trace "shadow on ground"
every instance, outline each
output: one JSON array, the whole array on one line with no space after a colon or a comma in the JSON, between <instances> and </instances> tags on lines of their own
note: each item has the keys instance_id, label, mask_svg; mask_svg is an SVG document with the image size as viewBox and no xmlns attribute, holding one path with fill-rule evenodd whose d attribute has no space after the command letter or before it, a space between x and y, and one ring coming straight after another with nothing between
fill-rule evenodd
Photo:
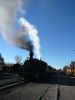
<instances>
[{"instance_id":1,"label":"shadow on ground","mask_svg":"<svg viewBox=\"0 0 75 100\"><path fill-rule=\"evenodd\" d=\"M41 83L54 84L64 85L69 86L75 86L75 77L72 77L64 75L53 75L49 76L47 78L43 79L41 79L41 78L34 81L36 83Z\"/></svg>"}]
</instances>

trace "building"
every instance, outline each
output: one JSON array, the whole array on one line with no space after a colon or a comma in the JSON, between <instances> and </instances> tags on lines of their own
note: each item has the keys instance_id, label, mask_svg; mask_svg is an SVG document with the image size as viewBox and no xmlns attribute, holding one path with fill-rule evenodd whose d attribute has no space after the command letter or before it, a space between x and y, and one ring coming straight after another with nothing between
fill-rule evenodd
<instances>
[{"instance_id":1,"label":"building","mask_svg":"<svg viewBox=\"0 0 75 100\"><path fill-rule=\"evenodd\" d=\"M70 65L71 66L65 66L63 69L65 74L72 75L70 76L75 76L75 61L72 61Z\"/></svg>"},{"instance_id":2,"label":"building","mask_svg":"<svg viewBox=\"0 0 75 100\"><path fill-rule=\"evenodd\" d=\"M0 63L0 71L2 71L2 67L3 69L4 64Z\"/></svg>"},{"instance_id":3,"label":"building","mask_svg":"<svg viewBox=\"0 0 75 100\"><path fill-rule=\"evenodd\" d=\"M74 77L75 75L75 61L72 61L70 66L71 68L71 73Z\"/></svg>"},{"instance_id":4,"label":"building","mask_svg":"<svg viewBox=\"0 0 75 100\"><path fill-rule=\"evenodd\" d=\"M64 70L64 73L69 75L70 73L71 75L71 67L69 66L65 66L63 70Z\"/></svg>"}]
</instances>

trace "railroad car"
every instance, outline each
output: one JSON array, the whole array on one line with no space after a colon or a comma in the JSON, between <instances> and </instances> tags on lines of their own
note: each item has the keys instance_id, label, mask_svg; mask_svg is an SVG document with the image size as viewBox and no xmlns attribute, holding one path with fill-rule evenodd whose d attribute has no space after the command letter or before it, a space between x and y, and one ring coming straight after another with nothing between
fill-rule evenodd
<instances>
[{"instance_id":1,"label":"railroad car","mask_svg":"<svg viewBox=\"0 0 75 100\"><path fill-rule=\"evenodd\" d=\"M24 78L25 79L29 79L38 78L45 79L49 74L50 76L50 68L48 67L51 67L47 65L47 63L42 60L41 60L34 58L33 57L33 52L30 52L30 58L26 60L25 61L21 68L20 69L19 74L18 72L19 76L20 76ZM51 68L51 74L52 72L52 66ZM53 70L54 72L54 69Z\"/></svg>"}]
</instances>

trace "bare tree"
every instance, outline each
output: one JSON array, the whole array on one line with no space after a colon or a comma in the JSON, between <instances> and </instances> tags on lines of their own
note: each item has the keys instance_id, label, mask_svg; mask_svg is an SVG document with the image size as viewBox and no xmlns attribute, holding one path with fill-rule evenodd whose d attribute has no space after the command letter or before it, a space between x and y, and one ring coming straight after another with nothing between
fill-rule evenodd
<instances>
[{"instance_id":1,"label":"bare tree","mask_svg":"<svg viewBox=\"0 0 75 100\"><path fill-rule=\"evenodd\" d=\"M19 64L20 64L22 59L21 56L17 55L16 54L15 59L16 63Z\"/></svg>"},{"instance_id":2,"label":"bare tree","mask_svg":"<svg viewBox=\"0 0 75 100\"><path fill-rule=\"evenodd\" d=\"M4 63L4 59L0 53L0 63Z\"/></svg>"}]
</instances>

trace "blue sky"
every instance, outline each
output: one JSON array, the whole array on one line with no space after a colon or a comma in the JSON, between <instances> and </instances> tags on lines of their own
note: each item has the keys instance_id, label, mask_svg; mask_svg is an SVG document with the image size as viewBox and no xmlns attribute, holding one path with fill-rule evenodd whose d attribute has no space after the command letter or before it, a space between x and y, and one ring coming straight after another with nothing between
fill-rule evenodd
<instances>
[{"instance_id":1,"label":"blue sky","mask_svg":"<svg viewBox=\"0 0 75 100\"><path fill-rule=\"evenodd\" d=\"M25 18L31 22L32 24L36 26L39 32L40 41L41 49L41 56L42 60L46 61L48 64L56 68L61 68L65 65L69 64L71 61L75 61L75 52L73 51L75 48L75 1L73 0L29 0L30 2L29 6L26 9L25 7L26 11ZM22 63L28 56L29 51L28 53L26 50L22 50L16 47L5 42L5 41L0 35L0 52L3 56L5 58L5 62L15 62L14 56L18 55L22 56Z\"/></svg>"}]
</instances>

